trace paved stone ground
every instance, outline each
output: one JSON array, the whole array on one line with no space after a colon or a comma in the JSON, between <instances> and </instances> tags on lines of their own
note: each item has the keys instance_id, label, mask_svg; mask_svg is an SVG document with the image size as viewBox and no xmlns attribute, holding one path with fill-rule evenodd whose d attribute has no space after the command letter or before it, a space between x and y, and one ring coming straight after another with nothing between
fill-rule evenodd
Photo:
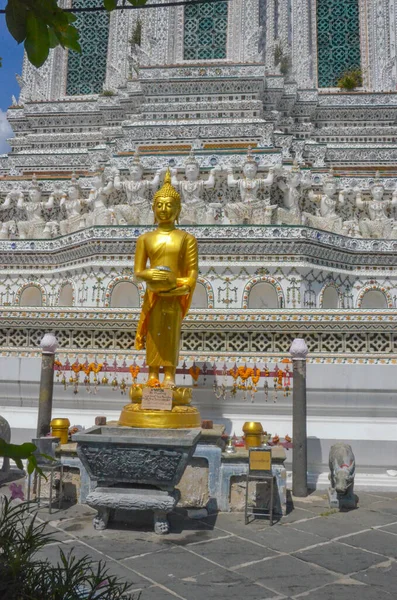
<instances>
[{"instance_id":1,"label":"paved stone ground","mask_svg":"<svg viewBox=\"0 0 397 600\"><path fill-rule=\"evenodd\" d=\"M172 533L163 537L155 535L142 521L138 530L122 521L112 523L107 530L100 532L94 530L91 521L94 511L84 505L76 505L49 515L46 509L39 510L39 516L49 522L48 528L58 540L42 552L52 561L56 561L58 548L73 551L77 556L90 555L95 561L106 560L110 573L131 582L135 599L146 600L204 600L213 599L276 600L302 598L310 600L397 600L397 494L361 493L359 508L353 511L341 513L328 509L325 497L318 492L305 499L293 499L289 514L271 528L263 517L246 526L241 513L223 513L198 520L189 519L185 511L177 510L171 517Z\"/></svg>"}]
</instances>

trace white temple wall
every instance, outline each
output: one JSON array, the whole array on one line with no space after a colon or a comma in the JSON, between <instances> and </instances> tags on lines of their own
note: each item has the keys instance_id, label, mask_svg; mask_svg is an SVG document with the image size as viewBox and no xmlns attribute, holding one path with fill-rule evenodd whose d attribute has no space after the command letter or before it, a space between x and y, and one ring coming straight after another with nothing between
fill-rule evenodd
<instances>
[{"instance_id":1,"label":"white temple wall","mask_svg":"<svg viewBox=\"0 0 397 600\"><path fill-rule=\"evenodd\" d=\"M395 371L395 365L360 365L346 364L307 364L308 405L308 435L309 463L312 470L317 466L327 464L329 448L335 441L342 440L352 443L359 471L366 467L394 467L397 453L397 421ZM225 424L228 432L242 435L242 427L245 421L259 420L267 431L281 435L292 434L292 397L279 394L276 404L270 399L266 402L261 388L257 393L253 402L243 399L241 391L234 398L230 394L230 389L226 400L215 398L212 388L212 382L208 381L207 386L193 389L193 401L203 417ZM0 412L9 422L13 430L14 442L34 437L37 423L37 403L40 375L40 359L10 357L0 360ZM72 387L64 391L62 384L55 384L53 417L69 417L71 423L90 427L96 415L105 415L109 420L118 418L122 407L128 401L128 397L112 391L111 387L99 387L97 395L87 394L82 383L78 395L73 395Z\"/></svg>"}]
</instances>

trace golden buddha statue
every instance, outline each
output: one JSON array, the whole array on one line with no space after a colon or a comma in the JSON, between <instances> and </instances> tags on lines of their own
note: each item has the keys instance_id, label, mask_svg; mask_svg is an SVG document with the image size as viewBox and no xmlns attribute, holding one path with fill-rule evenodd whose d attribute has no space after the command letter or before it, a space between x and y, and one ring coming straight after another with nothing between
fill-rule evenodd
<instances>
[{"instance_id":1,"label":"golden buddha statue","mask_svg":"<svg viewBox=\"0 0 397 600\"><path fill-rule=\"evenodd\" d=\"M136 278L146 282L146 291L135 339L135 349L140 350L146 346L146 362L149 368L148 381L142 386L134 384L130 389L131 404L124 407L119 424L138 427L162 427L171 428L196 427L200 425L200 416L197 410L189 405L191 397L191 388L176 388L175 375L179 359L181 324L190 306L198 274L198 252L197 241L194 236L175 227L181 210L181 201L179 193L171 184L171 175L168 169L165 176L164 185L155 193L152 208L157 229L143 234L137 239L134 268ZM172 389L173 402L171 411L141 409L142 393L144 387L159 387ZM160 385L159 376L161 366L164 371L164 380Z\"/></svg>"}]
</instances>

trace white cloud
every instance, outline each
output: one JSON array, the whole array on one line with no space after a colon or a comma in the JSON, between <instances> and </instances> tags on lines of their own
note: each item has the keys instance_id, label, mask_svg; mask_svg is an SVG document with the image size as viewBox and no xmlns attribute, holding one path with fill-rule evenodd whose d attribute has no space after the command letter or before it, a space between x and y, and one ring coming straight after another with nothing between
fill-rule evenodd
<instances>
[{"instance_id":1,"label":"white cloud","mask_svg":"<svg viewBox=\"0 0 397 600\"><path fill-rule=\"evenodd\" d=\"M11 149L9 145L6 140L11 137L13 137L13 132L11 126L8 121L6 115L5 111L0 110L0 154L6 153L10 151Z\"/></svg>"}]
</instances>

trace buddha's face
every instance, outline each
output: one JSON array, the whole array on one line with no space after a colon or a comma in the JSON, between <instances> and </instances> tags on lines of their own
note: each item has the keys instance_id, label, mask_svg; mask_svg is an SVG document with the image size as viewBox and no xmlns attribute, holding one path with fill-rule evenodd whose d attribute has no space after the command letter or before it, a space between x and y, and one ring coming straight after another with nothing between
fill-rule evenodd
<instances>
[{"instance_id":1,"label":"buddha's face","mask_svg":"<svg viewBox=\"0 0 397 600\"><path fill-rule=\"evenodd\" d=\"M249 179L253 179L256 175L257 171L257 167L256 163L252 161L253 162L248 162L244 164L243 169L243 173L245 177Z\"/></svg>"},{"instance_id":2,"label":"buddha's face","mask_svg":"<svg viewBox=\"0 0 397 600\"><path fill-rule=\"evenodd\" d=\"M153 207L156 223L173 223L177 219L179 210L179 206L176 200L170 197L158 197L154 202Z\"/></svg>"},{"instance_id":3,"label":"buddha's face","mask_svg":"<svg viewBox=\"0 0 397 600\"><path fill-rule=\"evenodd\" d=\"M333 183L329 182L324 184L324 192L327 196L331 197L335 195L336 193L336 185Z\"/></svg>"},{"instance_id":4,"label":"buddha's face","mask_svg":"<svg viewBox=\"0 0 397 600\"><path fill-rule=\"evenodd\" d=\"M41 198L41 191L40 189L36 187L33 187L29 189L28 195L31 202L39 202Z\"/></svg>"},{"instance_id":5,"label":"buddha's face","mask_svg":"<svg viewBox=\"0 0 397 600\"><path fill-rule=\"evenodd\" d=\"M138 181L142 179L142 175L143 173L142 168L138 165L132 165L129 170L130 176L130 178L134 181Z\"/></svg>"},{"instance_id":6,"label":"buddha's face","mask_svg":"<svg viewBox=\"0 0 397 600\"><path fill-rule=\"evenodd\" d=\"M198 179L199 173L199 169L197 165L193 163L189 164L187 164L185 168L185 175L188 181L194 181Z\"/></svg>"},{"instance_id":7,"label":"buddha's face","mask_svg":"<svg viewBox=\"0 0 397 600\"><path fill-rule=\"evenodd\" d=\"M371 191L372 196L375 201L380 201L382 200L384 191L382 186L374 186Z\"/></svg>"}]
</instances>

